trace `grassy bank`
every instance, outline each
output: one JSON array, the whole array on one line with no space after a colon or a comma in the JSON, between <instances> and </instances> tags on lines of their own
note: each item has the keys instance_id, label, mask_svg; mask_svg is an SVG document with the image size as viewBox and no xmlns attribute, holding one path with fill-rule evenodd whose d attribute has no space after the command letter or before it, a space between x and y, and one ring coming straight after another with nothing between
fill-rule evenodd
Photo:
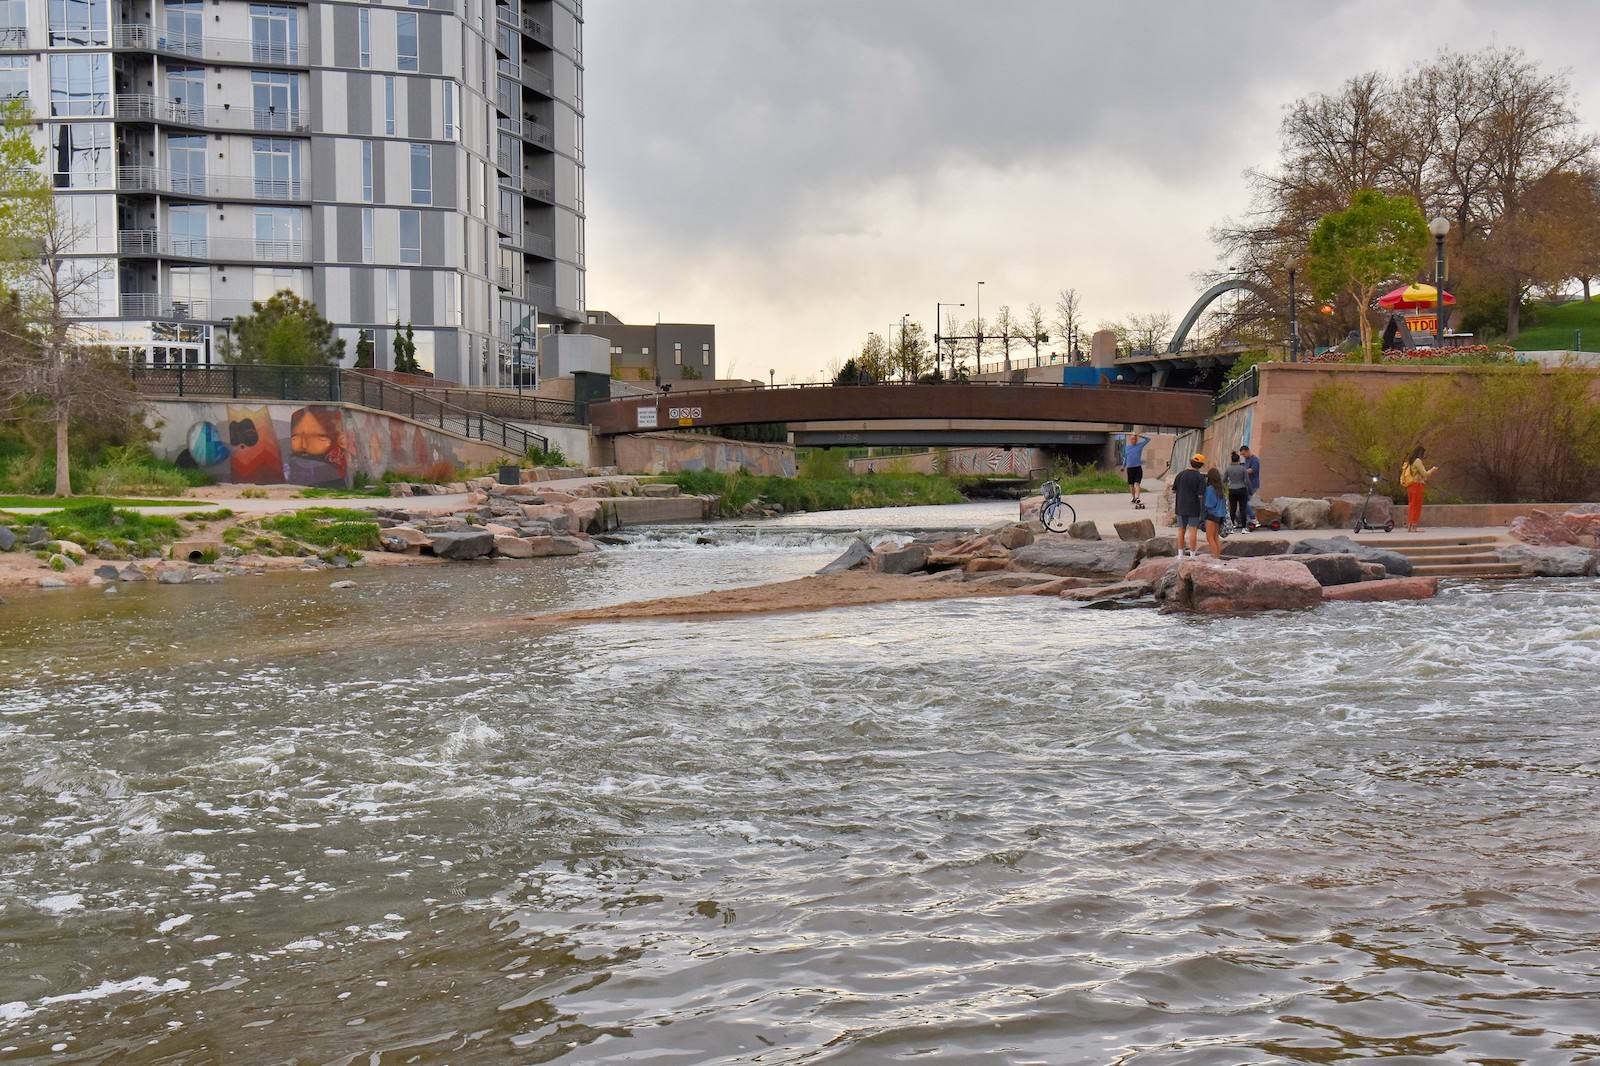
<instances>
[{"instance_id":1,"label":"grassy bank","mask_svg":"<svg viewBox=\"0 0 1600 1066\"><path fill-rule=\"evenodd\" d=\"M1521 330L1515 344L1518 349L1526 351L1559 350L1574 350L1581 334L1582 349L1591 352L1600 351L1600 299L1585 304L1582 299L1557 305L1539 304L1534 310L1535 323Z\"/></svg>"}]
</instances>

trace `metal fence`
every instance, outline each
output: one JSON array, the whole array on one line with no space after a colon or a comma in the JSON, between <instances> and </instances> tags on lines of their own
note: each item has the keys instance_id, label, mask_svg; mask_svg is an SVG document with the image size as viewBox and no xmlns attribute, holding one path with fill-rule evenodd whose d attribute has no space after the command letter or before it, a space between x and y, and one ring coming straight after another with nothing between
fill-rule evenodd
<instances>
[{"instance_id":1,"label":"metal fence","mask_svg":"<svg viewBox=\"0 0 1600 1066\"><path fill-rule=\"evenodd\" d=\"M414 390L456 407L506 421L556 425L576 425L581 423L577 407L573 401L498 391L421 387ZM358 374L359 381L347 383L346 392L360 388L373 389L381 380Z\"/></svg>"},{"instance_id":2,"label":"metal fence","mask_svg":"<svg viewBox=\"0 0 1600 1066\"><path fill-rule=\"evenodd\" d=\"M1256 367L1251 367L1244 375L1219 393L1215 401L1214 410L1221 411L1232 405L1259 395L1259 375Z\"/></svg>"},{"instance_id":3,"label":"metal fence","mask_svg":"<svg viewBox=\"0 0 1600 1066\"><path fill-rule=\"evenodd\" d=\"M469 410L422 392L334 368L243 365L215 366L156 366L135 364L129 368L136 386L144 395L189 398L248 398L303 403L350 403L398 415L468 438L500 446L514 454L525 454L531 449L549 451L549 438L510 424L484 412Z\"/></svg>"}]
</instances>

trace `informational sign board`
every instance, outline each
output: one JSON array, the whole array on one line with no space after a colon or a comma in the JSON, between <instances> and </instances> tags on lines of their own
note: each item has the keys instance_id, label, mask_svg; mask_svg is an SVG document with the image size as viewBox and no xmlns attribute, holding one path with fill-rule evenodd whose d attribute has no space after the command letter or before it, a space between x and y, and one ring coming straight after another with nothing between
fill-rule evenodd
<instances>
[{"instance_id":1,"label":"informational sign board","mask_svg":"<svg viewBox=\"0 0 1600 1066\"><path fill-rule=\"evenodd\" d=\"M636 409L637 419L635 428L644 429L653 429L658 428L658 419L657 408L653 405L648 406L642 406Z\"/></svg>"}]
</instances>

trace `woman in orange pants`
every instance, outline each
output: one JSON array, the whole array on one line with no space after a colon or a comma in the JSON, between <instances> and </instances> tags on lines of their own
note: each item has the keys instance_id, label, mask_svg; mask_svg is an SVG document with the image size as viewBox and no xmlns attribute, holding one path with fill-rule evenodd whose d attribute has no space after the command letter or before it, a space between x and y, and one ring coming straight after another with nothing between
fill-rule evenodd
<instances>
[{"instance_id":1,"label":"woman in orange pants","mask_svg":"<svg viewBox=\"0 0 1600 1066\"><path fill-rule=\"evenodd\" d=\"M1419 525L1427 480L1437 471L1438 467L1426 468L1422 461L1425 454L1425 447L1418 445L1402 472L1402 480L1408 492L1407 530L1413 532L1423 532Z\"/></svg>"}]
</instances>

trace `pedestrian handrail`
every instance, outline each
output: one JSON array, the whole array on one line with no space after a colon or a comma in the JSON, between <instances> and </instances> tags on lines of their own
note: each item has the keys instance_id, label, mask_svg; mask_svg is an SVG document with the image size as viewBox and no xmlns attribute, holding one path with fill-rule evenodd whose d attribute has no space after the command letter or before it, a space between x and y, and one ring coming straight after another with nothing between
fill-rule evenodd
<instances>
[{"instance_id":1,"label":"pedestrian handrail","mask_svg":"<svg viewBox=\"0 0 1600 1066\"><path fill-rule=\"evenodd\" d=\"M1237 380L1219 393L1215 402L1214 410L1220 411L1236 403L1259 396L1259 376L1257 367L1252 366Z\"/></svg>"},{"instance_id":2,"label":"pedestrian handrail","mask_svg":"<svg viewBox=\"0 0 1600 1066\"><path fill-rule=\"evenodd\" d=\"M550 424L576 425L581 423L575 401L537 395L484 389L440 388L425 386L404 386L454 406L505 421ZM361 374L362 379L370 385L381 379Z\"/></svg>"},{"instance_id":3,"label":"pedestrian handrail","mask_svg":"<svg viewBox=\"0 0 1600 1066\"><path fill-rule=\"evenodd\" d=\"M469 439L498 445L519 456L533 449L549 451L549 438L478 411L473 411L435 398L424 392L332 367L311 367L244 364L213 366L179 364L157 365L135 363L128 367L136 387L143 395L201 399L259 399L303 403L348 403L399 415Z\"/></svg>"}]
</instances>

